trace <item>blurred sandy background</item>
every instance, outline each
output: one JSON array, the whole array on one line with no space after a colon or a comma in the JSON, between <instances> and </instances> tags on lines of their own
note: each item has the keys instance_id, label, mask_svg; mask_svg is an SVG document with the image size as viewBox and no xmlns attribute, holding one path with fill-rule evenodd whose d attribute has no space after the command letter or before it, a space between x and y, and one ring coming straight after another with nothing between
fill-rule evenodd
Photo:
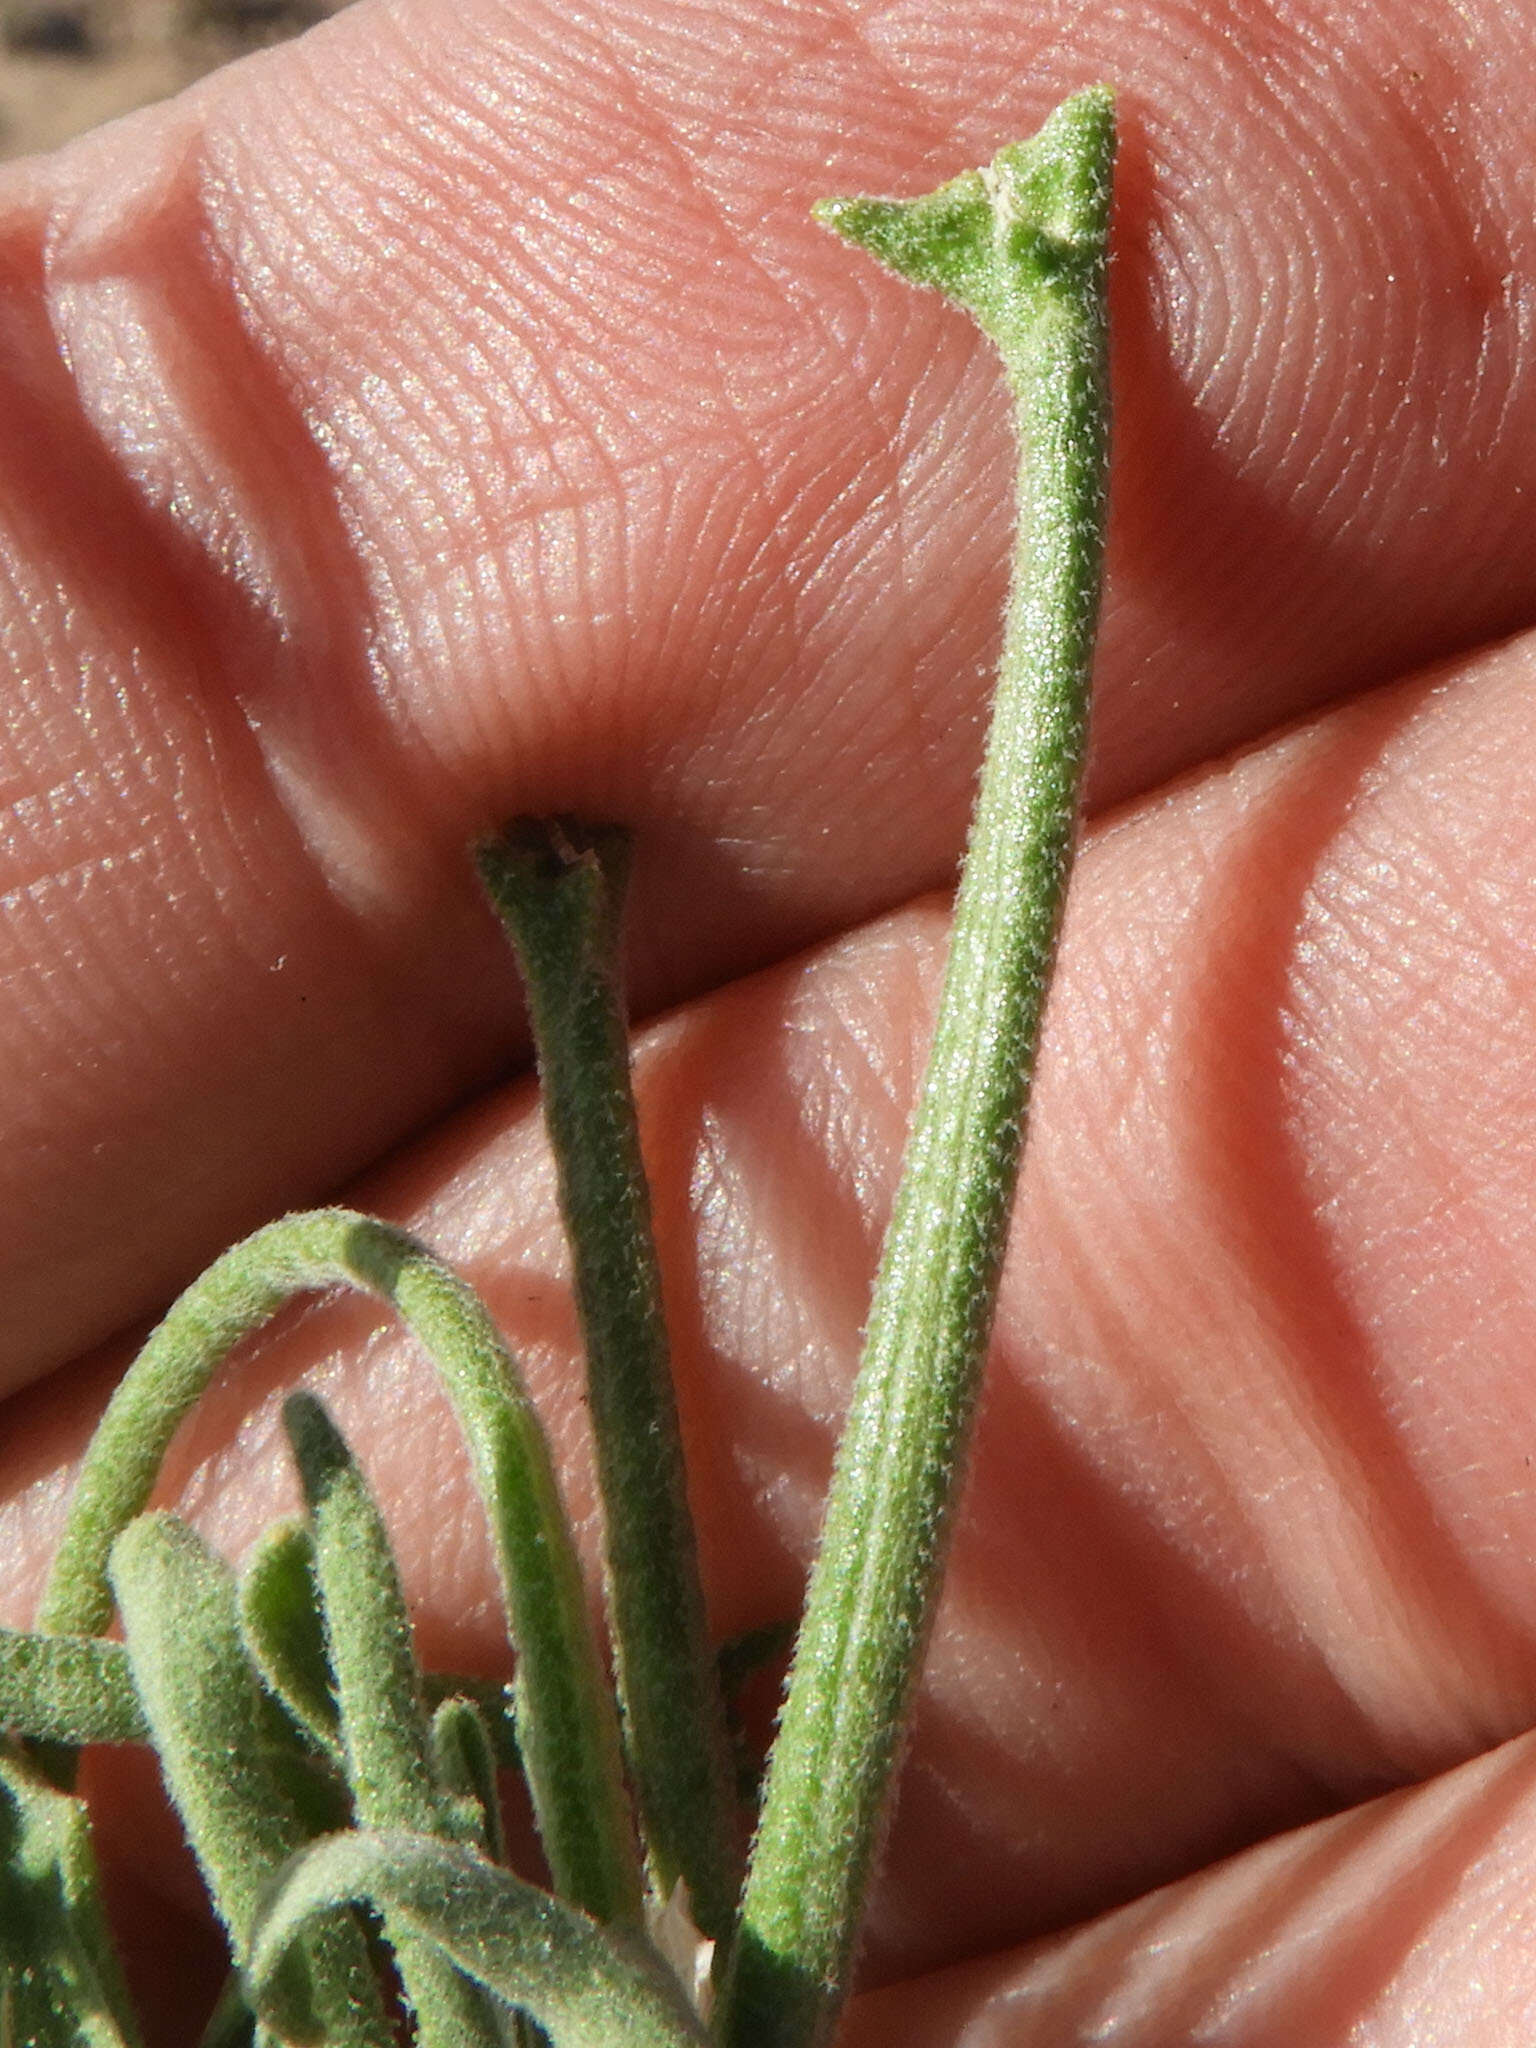
<instances>
[{"instance_id":1,"label":"blurred sandy background","mask_svg":"<svg viewBox=\"0 0 1536 2048\"><path fill-rule=\"evenodd\" d=\"M0 156L12 157L53 147L88 127L174 91L222 63L305 28L343 0L0 0Z\"/></svg>"}]
</instances>

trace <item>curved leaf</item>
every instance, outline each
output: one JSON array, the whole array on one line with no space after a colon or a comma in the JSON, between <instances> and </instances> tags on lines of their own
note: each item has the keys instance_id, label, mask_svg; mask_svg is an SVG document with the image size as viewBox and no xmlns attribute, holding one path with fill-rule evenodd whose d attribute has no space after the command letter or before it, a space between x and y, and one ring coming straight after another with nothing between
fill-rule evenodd
<instances>
[{"instance_id":1,"label":"curved leaf","mask_svg":"<svg viewBox=\"0 0 1536 2048\"><path fill-rule=\"evenodd\" d=\"M501 1769L518 1770L521 1764L514 1723L512 1686L505 1682L449 1671L425 1673L426 1704L435 1712L450 1701L468 1702L474 1706L484 1729L495 1765Z\"/></svg>"},{"instance_id":2,"label":"curved leaf","mask_svg":"<svg viewBox=\"0 0 1536 2048\"><path fill-rule=\"evenodd\" d=\"M639 1918L641 1881L621 1772L617 1715L588 1620L580 1569L541 1426L494 1325L473 1291L409 1234L355 1212L329 1208L291 1216L263 1228L222 1256L180 1297L148 1340L114 1395L87 1451L42 1606L39 1625L48 1632L93 1636L107 1627L114 1606L106 1568L114 1540L146 1505L170 1441L228 1353L295 1294L342 1285L359 1288L393 1305L436 1363L465 1432L475 1477L488 1513L517 1660L519 1746L540 1832L557 1889L603 1919Z\"/></svg>"},{"instance_id":3,"label":"curved leaf","mask_svg":"<svg viewBox=\"0 0 1536 2048\"><path fill-rule=\"evenodd\" d=\"M599 1926L593 1920L461 1846L423 1835L353 1831L316 1843L289 1866L258 1922L247 1972L258 2008L290 1948L313 1916L362 1901L408 1925L488 1991L531 2014L558 2048L701 2048L707 2038L671 1975L639 1938Z\"/></svg>"}]
</instances>

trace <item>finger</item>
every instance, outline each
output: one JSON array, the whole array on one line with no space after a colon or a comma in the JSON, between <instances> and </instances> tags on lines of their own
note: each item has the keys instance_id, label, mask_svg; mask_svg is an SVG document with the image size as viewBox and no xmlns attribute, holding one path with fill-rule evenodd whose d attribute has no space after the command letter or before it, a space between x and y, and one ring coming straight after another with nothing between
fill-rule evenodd
<instances>
[{"instance_id":1,"label":"finger","mask_svg":"<svg viewBox=\"0 0 1536 2048\"><path fill-rule=\"evenodd\" d=\"M916 186L984 155L1089 76L1123 83L1126 131L1118 261L1119 469L1100 727L1100 792L1126 792L1318 698L1528 618L1535 575L1524 535L1531 433L1529 149L1504 81L1524 74L1523 10L1492 5L1399 20L1325 0L1286 12L1057 6L976 17L955 9L540 10L413 0L370 8L8 181L1 615L21 680L4 743L14 832L3 880L8 1006L0 1053L0 1211L8 1220L0 1372L14 1384L146 1310L246 1223L335 1181L488 1073L510 1028L512 990L459 858L464 839L512 810L566 807L633 821L642 839L634 924L642 1008L866 914L946 876L969 800L1006 543L1007 440L995 373L958 318L850 261L805 218L828 186Z\"/></svg>"},{"instance_id":2,"label":"finger","mask_svg":"<svg viewBox=\"0 0 1536 2048\"><path fill-rule=\"evenodd\" d=\"M1536 854L1528 706L1536 641L1377 695L1193 780L1101 829L1086 853L1068 929L979 1435L873 1928L872 1969L906 1972L1088 1916L1280 1828L1443 1768L1529 1725L1536 1710L1528 1373L1536 1316L1529 1279L1536 1135L1528 1056ZM713 1620L721 1635L792 1613L813 1539L943 955L944 910L933 900L679 1012L645 1035L637 1065ZM430 1657L452 1667L503 1655L489 1560L451 1421L421 1362L365 1309L316 1312L272 1336L201 1412L166 1483L233 1555L293 1496L280 1445L278 1390L307 1376L334 1405L391 1510ZM495 1097L358 1193L363 1205L412 1223L481 1284L535 1384L594 1557L577 1344L535 1103L521 1090ZM57 1380L11 1404L0 1548L15 1620L56 1525L62 1474L85 1426L78 1389Z\"/></svg>"},{"instance_id":3,"label":"finger","mask_svg":"<svg viewBox=\"0 0 1536 2048\"><path fill-rule=\"evenodd\" d=\"M1170 2042L1196 2041L1214 2048L1346 2048L1415 2048L1436 2039L1516 2044L1527 2038L1535 1990L1531 1872L1536 1864L1536 1742L1527 1736L1427 1784L1280 1838L1033 1951L992 1957L854 2001L843 2036L845 2048L1045 2048L1111 2040L1120 2048L1163 2048Z\"/></svg>"}]
</instances>

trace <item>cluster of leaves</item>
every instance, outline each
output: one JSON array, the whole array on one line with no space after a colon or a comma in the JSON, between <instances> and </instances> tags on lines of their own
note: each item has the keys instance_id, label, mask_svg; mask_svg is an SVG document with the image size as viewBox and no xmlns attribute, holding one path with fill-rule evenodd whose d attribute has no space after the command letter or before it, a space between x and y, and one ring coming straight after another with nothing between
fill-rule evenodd
<instances>
[{"instance_id":1,"label":"cluster of leaves","mask_svg":"<svg viewBox=\"0 0 1536 2048\"><path fill-rule=\"evenodd\" d=\"M610 1683L544 1436L507 1349L477 1297L414 1238L336 1208L282 1219L225 1254L171 1309L121 1383L87 1452L35 1631L0 1636L0 2048L126 2048L138 2038L99 1902L86 1811L70 1787L81 1745L150 1741L229 1940L234 1969L206 2046L390 2048L403 2006L419 2048L619 2048L803 2048L830 2035L848 1978L895 1755L939 1582L945 1536L987 1338L1078 802L1101 547L1105 442L1103 276L1113 124L1107 92L1070 100L1035 138L921 201L838 201L822 216L899 271L958 299L997 343L1017 402L1021 448L1019 537L993 728L956 915L948 977L750 1860L716 1663L707 1639L633 1100L618 967L628 839L568 822L523 825L480 852L480 871L524 974L580 1309L602 1505ZM318 1399L298 1392L284 1410L306 1514L268 1530L237 1577L180 1518L146 1509L171 1438L234 1347L296 1293L341 1285L363 1289L394 1309L435 1361L457 1413L492 1536L518 1677L511 1689L422 1672L383 1518L355 1458ZM551 1881L545 1892L505 1867L496 1771L514 1765L526 1783Z\"/></svg>"},{"instance_id":2,"label":"cluster of leaves","mask_svg":"<svg viewBox=\"0 0 1536 2048\"><path fill-rule=\"evenodd\" d=\"M258 2038L381 2048L395 2038L365 1934L345 1904L365 1900L378 1915L422 2044L504 2043L512 2005L537 2016L559 2040L699 2040L697 2016L641 1937L641 1882L630 1830L601 1841L598 1803L574 1797L596 1765L618 1798L618 1732L542 1435L496 1332L471 1292L406 1235L347 1211L323 1211L277 1223L225 1256L181 1302L124 1381L87 1463L37 1633L10 1636L0 1650L0 1717L32 1739L0 1757L0 1811L11 1830L0 1951L17 2042L109 2044L136 2039L96 1904L83 1807L65 1790L74 1746L91 1741L151 1740L244 1977L214 2021L216 2040L258 2024ZM267 1531L238 1579L178 1517L139 1511L165 1445L230 1344L290 1293L344 1279L389 1299L436 1357L464 1426L495 1543L514 1635L524 1648L513 1699L497 1686L419 1672L399 1578L375 1499L339 1432L313 1395L294 1394L284 1415L308 1513ZM502 1866L496 1770L510 1762L556 1783L534 1797L568 1905L524 1884ZM89 1632L116 1610L124 1623L121 1645ZM142 1453L133 1470L118 1452L125 1439Z\"/></svg>"}]
</instances>

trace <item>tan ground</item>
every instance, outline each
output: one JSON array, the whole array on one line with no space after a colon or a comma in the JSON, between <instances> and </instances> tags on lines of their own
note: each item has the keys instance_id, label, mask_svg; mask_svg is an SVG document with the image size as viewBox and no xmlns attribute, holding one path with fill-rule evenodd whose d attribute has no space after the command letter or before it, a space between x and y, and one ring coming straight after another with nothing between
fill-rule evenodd
<instances>
[{"instance_id":1,"label":"tan ground","mask_svg":"<svg viewBox=\"0 0 1536 2048\"><path fill-rule=\"evenodd\" d=\"M173 92L219 64L299 30L338 4L340 0L0 0L0 157L53 148L88 127Z\"/></svg>"}]
</instances>

